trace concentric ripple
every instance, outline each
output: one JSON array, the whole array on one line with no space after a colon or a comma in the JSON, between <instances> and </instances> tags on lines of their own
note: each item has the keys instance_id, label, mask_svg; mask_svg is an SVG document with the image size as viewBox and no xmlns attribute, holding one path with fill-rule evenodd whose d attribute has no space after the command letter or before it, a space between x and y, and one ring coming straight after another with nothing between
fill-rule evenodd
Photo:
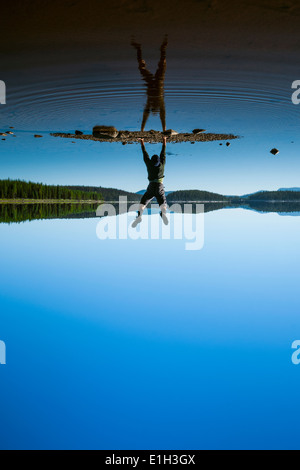
<instances>
[{"instance_id":1,"label":"concentric ripple","mask_svg":"<svg viewBox=\"0 0 300 470\"><path fill-rule=\"evenodd\" d=\"M133 127L141 120L141 114L146 99L145 87L135 69L130 76L100 76L58 78L54 80L27 84L10 90L7 99L8 105L2 114L3 119L21 129L66 130L75 126L81 126L85 129L90 129L92 125L100 122ZM181 72L177 74L173 71L167 77L165 84L165 98L168 118L178 112L190 115L200 112L208 114L215 113L219 116L240 113L263 113L273 119L279 119L287 124L293 122L299 114L298 108L291 103L291 83L284 77L268 77L258 74L250 77L247 73L225 72L216 74L207 71L198 76L183 77Z\"/></svg>"}]
</instances>

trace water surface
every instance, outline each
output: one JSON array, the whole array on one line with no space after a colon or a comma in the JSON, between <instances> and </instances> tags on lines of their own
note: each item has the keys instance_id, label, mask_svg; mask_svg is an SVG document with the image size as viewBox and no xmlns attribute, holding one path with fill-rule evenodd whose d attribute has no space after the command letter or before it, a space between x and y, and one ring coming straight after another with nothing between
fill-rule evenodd
<instances>
[{"instance_id":1,"label":"water surface","mask_svg":"<svg viewBox=\"0 0 300 470\"><path fill-rule=\"evenodd\" d=\"M205 206L204 248L198 251L186 251L184 240L99 240L95 233L99 222L94 207L48 206L0 206L1 268L2 273L0 295L1 314L0 337L7 344L7 366L1 368L1 448L199 449L262 448L298 448L297 426L300 417L297 396L300 370L291 363L291 344L300 335L298 280L300 213L298 205L269 203L234 208L219 204ZM226 195L241 195L263 190L299 187L299 108L291 103L291 85L298 75L297 63L281 66L281 62L272 56L273 69L254 59L251 67L226 57L219 58L220 62L202 61L200 52L193 50L183 61L172 50L168 60L164 90L168 127L184 133L198 127L214 132L239 134L241 138L228 147L215 143L167 145L166 191L200 189ZM0 142L2 178L17 178L50 184L81 185L111 187L136 192L146 188L147 177L140 146L54 139L50 132L72 132L76 129L90 133L95 124L115 125L119 129L136 130L140 128L147 93L132 50L132 59L115 61L111 59L45 67L23 68L21 75L7 72L9 79L7 106L1 109L1 132L13 125L15 134ZM149 65L155 73L159 51L150 51ZM159 117L151 116L146 128L160 128ZM160 145L146 146L150 153L160 152ZM124 42L120 49L120 57L131 45ZM144 222L160 215L146 212ZM269 153L274 146L280 153L276 158Z\"/></svg>"},{"instance_id":2,"label":"water surface","mask_svg":"<svg viewBox=\"0 0 300 470\"><path fill-rule=\"evenodd\" d=\"M294 430L300 417L296 391L299 384L299 370L291 362L291 342L297 338L300 329L298 288L299 232L299 217L281 217L276 214L264 215L238 209L210 212L205 215L205 247L199 252L187 252L181 240L98 240L96 236L97 219L67 220L43 220L0 226L2 244L1 263L3 274L1 292L1 337L7 344L7 366L1 369L1 413L2 421L1 448L74 448L133 449L248 448L294 448L299 445Z\"/></svg>"}]
</instances>

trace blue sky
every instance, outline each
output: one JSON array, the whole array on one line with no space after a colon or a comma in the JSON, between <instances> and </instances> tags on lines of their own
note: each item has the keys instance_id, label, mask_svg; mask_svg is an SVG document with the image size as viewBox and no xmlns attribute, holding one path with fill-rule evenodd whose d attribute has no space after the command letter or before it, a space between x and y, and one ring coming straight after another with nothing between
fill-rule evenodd
<instances>
[{"instance_id":1,"label":"blue sky","mask_svg":"<svg viewBox=\"0 0 300 470\"><path fill-rule=\"evenodd\" d=\"M300 138L296 139L291 135L285 134L276 137L262 136L256 139L250 137L232 141L231 147L219 146L219 142L192 144L168 144L165 186L167 190L192 189L199 189L217 192L224 194L244 194L264 189L275 190L284 187L299 187L300 162L299 158L300 146ZM42 139L34 139L32 133L17 133L17 138L10 137L4 142L0 141L1 155L0 169L2 178L22 179L51 184L76 184L114 187L135 192L145 188L147 184L147 174L139 145L101 144L96 142L78 141L74 144L68 139L56 139L47 135ZM150 154L160 152L161 145L147 145L147 149ZM271 141L280 149L280 154L275 157L270 154ZM292 137L295 143L291 144Z\"/></svg>"},{"instance_id":2,"label":"blue sky","mask_svg":"<svg viewBox=\"0 0 300 470\"><path fill-rule=\"evenodd\" d=\"M292 364L292 342L299 338L300 327L298 285L299 236L300 217L281 217L276 214L264 215L242 210L224 210L205 214L205 245L201 251L185 252L183 240L99 240L96 236L97 219L38 221L1 226L1 265L4 273L0 295L1 313L1 338L7 345L7 366L0 366L1 402L0 448L82 448L121 449L298 448L299 440L295 431L299 418L298 394L300 368ZM159 277L157 264L153 259L159 260Z\"/></svg>"}]
</instances>

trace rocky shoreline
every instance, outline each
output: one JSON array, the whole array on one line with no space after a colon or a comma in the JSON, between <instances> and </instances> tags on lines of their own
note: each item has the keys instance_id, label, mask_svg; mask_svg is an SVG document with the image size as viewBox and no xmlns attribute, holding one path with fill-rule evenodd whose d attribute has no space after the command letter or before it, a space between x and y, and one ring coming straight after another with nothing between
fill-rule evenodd
<instances>
[{"instance_id":1,"label":"rocky shoreline","mask_svg":"<svg viewBox=\"0 0 300 470\"><path fill-rule=\"evenodd\" d=\"M200 132L196 134L194 133L175 133L175 131L164 133L152 130L147 132L135 131L119 131L116 137L109 136L105 137L96 137L93 135L85 134L77 132L73 134L69 133L50 133L54 137L68 138L73 140L87 140L101 142L118 142L124 145L129 144L138 143L140 139L144 139L145 143L161 143L164 136L168 136L168 142L175 143L179 143L188 142L192 143L200 142L223 141L238 139L240 137L232 134L220 134Z\"/></svg>"}]
</instances>

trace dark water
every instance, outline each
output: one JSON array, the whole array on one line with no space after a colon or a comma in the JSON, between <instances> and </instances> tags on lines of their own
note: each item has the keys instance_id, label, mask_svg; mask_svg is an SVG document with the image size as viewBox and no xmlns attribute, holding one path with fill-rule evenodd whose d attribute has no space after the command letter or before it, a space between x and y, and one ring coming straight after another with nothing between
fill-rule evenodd
<instances>
[{"instance_id":1,"label":"dark water","mask_svg":"<svg viewBox=\"0 0 300 470\"><path fill-rule=\"evenodd\" d=\"M223 194L246 194L261 190L276 190L282 187L298 187L299 158L300 144L299 138L299 107L292 104L292 84L297 77L297 67L287 67L268 73L260 67L248 70L230 61L227 67L217 68L197 60L187 59L182 66L168 54L164 90L167 128L172 128L179 132L191 132L195 127L218 133L233 133L242 137L227 148L221 147L218 142L193 146L189 144L169 145L169 161L165 183L167 190L190 189L203 189ZM1 108L2 131L7 131L9 126L13 126L16 137L9 137L0 142L2 158L1 171L3 177L18 178L55 184L81 184L114 187L135 192L145 188L146 177L138 146L101 145L96 142L73 142L69 139L56 139L50 136L50 132L74 132L76 128L90 134L95 124L115 125L118 129L139 130L147 100L147 89L139 71L135 53L132 49L132 59L127 61L86 64L78 64L72 68L52 67L45 74L38 68L34 74L26 72L19 81L14 74L8 87L7 106ZM162 129L159 115L151 113L145 129ZM151 53L147 66L154 75L160 54L158 50ZM275 159L269 152L275 146L281 152ZM33 139L36 133L42 135L43 139ZM130 44L122 46L130 50Z\"/></svg>"}]
</instances>

